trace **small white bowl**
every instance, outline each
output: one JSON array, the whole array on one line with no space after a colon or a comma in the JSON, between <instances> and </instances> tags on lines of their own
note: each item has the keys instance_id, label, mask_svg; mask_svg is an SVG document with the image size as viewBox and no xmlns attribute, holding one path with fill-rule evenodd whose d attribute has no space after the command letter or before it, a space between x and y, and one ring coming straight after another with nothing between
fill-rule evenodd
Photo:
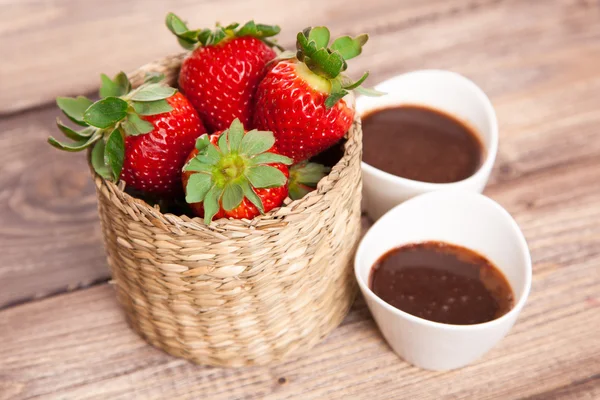
<instances>
[{"instance_id":1,"label":"small white bowl","mask_svg":"<svg viewBox=\"0 0 600 400\"><path fill-rule=\"evenodd\" d=\"M355 259L355 273L360 289L375 320L384 337L394 351L405 360L421 368L432 370L448 370L462 367L474 361L492 348L511 328L524 305L530 291L532 271L530 254L524 236L510 214L494 201L480 194L465 191L443 190L420 195L394 208L377 221L361 241ZM471 325L453 325L434 322L411 315L390 305L375 295L369 287L369 277L373 264L389 250L406 244L426 241L440 241L458 245L471 249L485 256L501 270L507 279L514 293L515 305L507 314L489 322Z\"/></svg>"},{"instance_id":2,"label":"small white bowl","mask_svg":"<svg viewBox=\"0 0 600 400\"><path fill-rule=\"evenodd\" d=\"M485 159L478 171L468 178L458 182L441 184L422 182L396 176L362 162L363 180L363 207L372 219L376 220L393 207L414 196L435 190L452 188L477 192L482 192L486 184L493 166L498 147L498 127L496 115L490 100L478 86L468 79L454 72L439 70L421 70L400 75L378 84L375 88L387 94L380 97L359 96L356 101L357 112L363 116L374 110L404 105L420 105L439 110L451 115L472 128L477 132L486 150Z\"/></svg>"}]
</instances>

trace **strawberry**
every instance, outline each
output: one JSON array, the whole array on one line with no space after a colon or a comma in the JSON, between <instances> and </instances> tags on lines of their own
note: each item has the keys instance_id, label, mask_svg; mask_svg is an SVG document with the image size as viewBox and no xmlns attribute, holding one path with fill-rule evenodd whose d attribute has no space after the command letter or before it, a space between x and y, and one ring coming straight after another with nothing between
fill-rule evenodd
<instances>
[{"instance_id":1,"label":"strawberry","mask_svg":"<svg viewBox=\"0 0 600 400\"><path fill-rule=\"evenodd\" d=\"M355 38L344 36L337 39L328 47L330 33L326 27L306 28L297 35L297 54L282 54L276 64L271 67L260 83L255 96L254 125L259 129L272 131L275 135L277 146L281 154L291 157L297 162L310 158L337 143L349 129L353 121L354 111L343 98L351 89L361 93L376 95L376 91L371 91L360 86L368 76L368 72L354 83L341 73L347 69L346 61L359 55L368 38L364 33Z\"/></svg>"},{"instance_id":2,"label":"strawberry","mask_svg":"<svg viewBox=\"0 0 600 400\"><path fill-rule=\"evenodd\" d=\"M289 172L289 197L293 200L300 199L310 192L316 189L318 182L324 177L325 177L330 170L330 168L318 163L304 161L290 167Z\"/></svg>"},{"instance_id":3,"label":"strawberry","mask_svg":"<svg viewBox=\"0 0 600 400\"><path fill-rule=\"evenodd\" d=\"M197 138L206 131L195 110L186 98L174 89L158 84L164 78L160 75L149 75L143 85L133 91L125 74L121 72L113 80L102 74L103 83L100 92L100 100L94 103L85 97L71 98L58 98L57 103L63 112L74 122L85 127L78 132L67 127L57 118L58 129L75 142L68 144L59 142L51 136L48 140L50 144L60 149L68 151L80 151L93 145L91 161L96 172L106 179L115 181L122 180L130 187L151 195L165 196L181 193L180 171Z\"/></svg>"},{"instance_id":4,"label":"strawberry","mask_svg":"<svg viewBox=\"0 0 600 400\"><path fill-rule=\"evenodd\" d=\"M288 193L287 183L289 174L287 166L292 160L276 153L273 147L275 140L272 132L252 130L246 133L239 119L235 119L227 130L209 136L204 134L196 141L196 149L191 152L183 169L183 182L187 201L196 215L203 217L206 224L210 224L211 220L225 217L250 219L281 205Z\"/></svg>"},{"instance_id":5,"label":"strawberry","mask_svg":"<svg viewBox=\"0 0 600 400\"><path fill-rule=\"evenodd\" d=\"M171 13L166 18L167 26L178 38L180 44L186 49L193 50L182 63L179 79L179 89L185 94L196 109L209 130L213 132L226 129L235 118L239 118L244 126L249 127L252 122L252 111L253 99L258 83L264 75L266 64L275 58L276 54L271 47L276 45L266 38L274 36L280 31L280 27L256 24L252 20L241 27L236 23L225 27L217 26L213 32L207 29L192 31L175 15Z\"/></svg>"}]
</instances>

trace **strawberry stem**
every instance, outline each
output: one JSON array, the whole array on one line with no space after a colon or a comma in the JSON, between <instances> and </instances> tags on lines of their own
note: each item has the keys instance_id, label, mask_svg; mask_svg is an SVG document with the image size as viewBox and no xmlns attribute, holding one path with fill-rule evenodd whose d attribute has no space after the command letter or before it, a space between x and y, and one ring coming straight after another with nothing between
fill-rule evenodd
<instances>
[{"instance_id":1,"label":"strawberry stem","mask_svg":"<svg viewBox=\"0 0 600 400\"><path fill-rule=\"evenodd\" d=\"M168 29L177 37L179 42L182 47L188 50L192 50L199 46L208 46L215 45L228 38L243 37L254 37L262 41L270 47L276 47L282 51L285 50L272 40L266 39L277 35L280 31L280 27L276 25L257 24L252 20L240 27L238 23L233 23L224 27L217 23L215 29L190 30L182 19L173 13L168 13L165 22Z\"/></svg>"},{"instance_id":2,"label":"strawberry stem","mask_svg":"<svg viewBox=\"0 0 600 400\"><path fill-rule=\"evenodd\" d=\"M362 34L354 38L347 36L343 36L336 39L329 46L330 33L327 27L309 27L298 33L296 46L297 50L295 55L298 60L306 65L312 73L329 81L330 85L329 95L325 102L326 109L332 107L351 90L362 90L361 84L368 78L368 72L364 73L360 79L354 82L342 74L348 67L347 60L354 58L361 54L362 48L368 40L368 35ZM370 95L381 95L381 92L371 91Z\"/></svg>"}]
</instances>

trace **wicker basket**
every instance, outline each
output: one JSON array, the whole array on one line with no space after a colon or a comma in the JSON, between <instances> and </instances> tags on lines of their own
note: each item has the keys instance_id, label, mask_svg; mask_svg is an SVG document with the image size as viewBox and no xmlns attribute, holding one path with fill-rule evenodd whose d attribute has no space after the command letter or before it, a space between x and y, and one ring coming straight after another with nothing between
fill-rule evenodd
<instances>
[{"instance_id":1,"label":"wicker basket","mask_svg":"<svg viewBox=\"0 0 600 400\"><path fill-rule=\"evenodd\" d=\"M252 220L217 220L207 227L201 219L162 213L141 200L132 197L115 184L94 176L108 261L117 290L117 296L133 329L151 344L171 354L202 364L218 366L237 366L269 363L306 350L320 341L342 321L355 297L356 287L352 271L352 258L360 235L361 159L361 126L357 120L348 133L344 156L319 184L317 190L300 199ZM144 66L130 76L134 85L139 84L147 71L163 72L173 85L183 56L178 55Z\"/></svg>"}]
</instances>

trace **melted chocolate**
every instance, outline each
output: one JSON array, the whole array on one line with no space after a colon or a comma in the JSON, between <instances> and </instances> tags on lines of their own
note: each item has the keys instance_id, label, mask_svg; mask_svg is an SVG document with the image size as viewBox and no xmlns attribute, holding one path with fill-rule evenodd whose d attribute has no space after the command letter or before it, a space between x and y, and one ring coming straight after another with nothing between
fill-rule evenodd
<instances>
[{"instance_id":1,"label":"melted chocolate","mask_svg":"<svg viewBox=\"0 0 600 400\"><path fill-rule=\"evenodd\" d=\"M389 304L412 315L436 322L461 325L483 323L497 318L508 312L513 306L513 292L505 277L491 262L481 255L466 248L441 242L425 242L406 245L392 250L382 256L373 267L370 278L370 287L376 295Z\"/></svg>"},{"instance_id":2,"label":"melted chocolate","mask_svg":"<svg viewBox=\"0 0 600 400\"><path fill-rule=\"evenodd\" d=\"M472 129L456 119L437 110L418 106L402 106L377 110L363 117L363 159L367 164L397 176L424 182L437 183L450 183L466 179L475 173L482 164L484 156L483 147L477 135Z\"/></svg>"}]
</instances>

